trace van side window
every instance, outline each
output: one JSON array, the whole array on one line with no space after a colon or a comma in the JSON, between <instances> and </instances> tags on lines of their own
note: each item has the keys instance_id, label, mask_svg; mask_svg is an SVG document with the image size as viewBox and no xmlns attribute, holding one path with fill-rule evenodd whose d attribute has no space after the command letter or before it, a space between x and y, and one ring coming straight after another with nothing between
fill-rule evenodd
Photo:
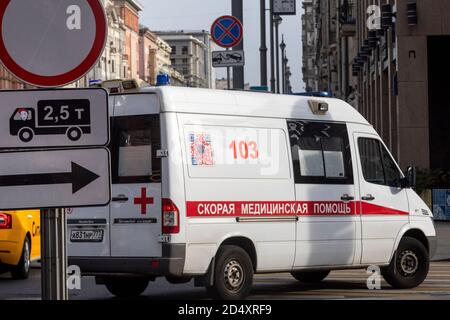
<instances>
[{"instance_id":1,"label":"van side window","mask_svg":"<svg viewBox=\"0 0 450 320\"><path fill-rule=\"evenodd\" d=\"M111 145L113 178L113 183L124 184L157 182L161 182L161 160L156 157L156 152L160 147L160 134L159 115L145 115L141 116L133 116L117 117L113 118L112 129L112 141Z\"/></svg>"},{"instance_id":2,"label":"van side window","mask_svg":"<svg viewBox=\"0 0 450 320\"><path fill-rule=\"evenodd\" d=\"M350 146L346 124L339 124L290 120L288 124L290 138L294 165L295 181L298 184L354 184Z\"/></svg>"},{"instance_id":3,"label":"van side window","mask_svg":"<svg viewBox=\"0 0 450 320\"><path fill-rule=\"evenodd\" d=\"M400 187L401 174L393 160L386 149L379 140L367 138L359 138L358 143L362 169L364 178L366 181L370 183L392 187Z\"/></svg>"}]
</instances>

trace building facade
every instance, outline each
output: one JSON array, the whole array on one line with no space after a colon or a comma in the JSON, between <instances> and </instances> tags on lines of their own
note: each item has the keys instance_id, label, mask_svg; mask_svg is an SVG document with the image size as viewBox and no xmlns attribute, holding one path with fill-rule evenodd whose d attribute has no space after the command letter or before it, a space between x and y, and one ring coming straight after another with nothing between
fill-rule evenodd
<instances>
[{"instance_id":1,"label":"building facade","mask_svg":"<svg viewBox=\"0 0 450 320\"><path fill-rule=\"evenodd\" d=\"M124 51L122 56L123 64L123 70L124 78L138 78L139 66L139 12L143 10L143 6L136 0L113 0L116 11L123 22L124 32Z\"/></svg>"},{"instance_id":2,"label":"building facade","mask_svg":"<svg viewBox=\"0 0 450 320\"><path fill-rule=\"evenodd\" d=\"M191 87L210 88L215 88L215 78L212 66L212 51L211 36L206 31L198 32L172 31L159 31L155 33L172 47L171 56L171 65L184 76L187 86Z\"/></svg>"},{"instance_id":3,"label":"building facade","mask_svg":"<svg viewBox=\"0 0 450 320\"><path fill-rule=\"evenodd\" d=\"M101 81L124 78L126 76L125 71L127 67L125 66L123 57L125 45L125 28L123 20L119 14L113 0L104 0L104 4L108 22L108 38L102 55L95 66L92 69L84 81L82 81L81 86L89 85L89 81Z\"/></svg>"},{"instance_id":4,"label":"building facade","mask_svg":"<svg viewBox=\"0 0 450 320\"><path fill-rule=\"evenodd\" d=\"M139 42L140 46L140 60L139 77L151 85L157 85L157 76L160 74L166 74L170 76L172 86L184 86L185 84L184 76L172 67L171 62L171 53L172 49L169 44L145 27L140 29L140 38Z\"/></svg>"},{"instance_id":5,"label":"building facade","mask_svg":"<svg viewBox=\"0 0 450 320\"><path fill-rule=\"evenodd\" d=\"M306 33L311 33L319 37L308 43L308 34L303 38L305 50L310 50L317 59L309 62L311 56L307 55L303 62L305 73L305 83L313 90L323 90L328 87L335 96L346 100L353 105L372 123L403 168L411 164L425 170L450 172L450 163L447 158L450 153L450 127L447 123L450 115L446 100L447 89L446 78L450 70L450 60L445 56L450 48L450 0L343 0L329 1L329 5L319 0L304 1L305 9L312 6L312 18L305 13L303 23L307 25ZM315 19L312 25L308 25L308 19ZM331 22L336 20L336 26Z\"/></svg>"},{"instance_id":6,"label":"building facade","mask_svg":"<svg viewBox=\"0 0 450 320\"><path fill-rule=\"evenodd\" d=\"M16 90L23 89L25 85L19 80L14 77L4 66L0 64L0 90Z\"/></svg>"}]
</instances>

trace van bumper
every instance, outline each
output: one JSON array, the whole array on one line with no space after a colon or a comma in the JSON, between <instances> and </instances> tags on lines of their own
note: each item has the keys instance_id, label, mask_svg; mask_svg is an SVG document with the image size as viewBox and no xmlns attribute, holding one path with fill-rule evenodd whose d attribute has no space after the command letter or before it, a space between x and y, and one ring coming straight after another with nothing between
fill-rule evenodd
<instances>
[{"instance_id":1,"label":"van bumper","mask_svg":"<svg viewBox=\"0 0 450 320\"><path fill-rule=\"evenodd\" d=\"M77 266L80 268L82 275L88 276L105 275L134 275L155 277L162 276L182 276L184 267L186 247L185 244L163 244L162 249L162 257L135 258L131 257L68 257L68 262L70 266Z\"/></svg>"}]
</instances>

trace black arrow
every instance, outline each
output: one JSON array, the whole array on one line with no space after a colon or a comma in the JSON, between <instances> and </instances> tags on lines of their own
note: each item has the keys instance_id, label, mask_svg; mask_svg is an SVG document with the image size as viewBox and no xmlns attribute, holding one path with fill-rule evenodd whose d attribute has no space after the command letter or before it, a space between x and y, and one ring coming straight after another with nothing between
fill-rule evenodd
<instances>
[{"instance_id":1,"label":"black arrow","mask_svg":"<svg viewBox=\"0 0 450 320\"><path fill-rule=\"evenodd\" d=\"M71 172L61 173L33 174L16 175L0 176L0 187L24 186L45 185L72 184L72 191L73 195L100 177L96 174L73 162L71 162Z\"/></svg>"}]
</instances>

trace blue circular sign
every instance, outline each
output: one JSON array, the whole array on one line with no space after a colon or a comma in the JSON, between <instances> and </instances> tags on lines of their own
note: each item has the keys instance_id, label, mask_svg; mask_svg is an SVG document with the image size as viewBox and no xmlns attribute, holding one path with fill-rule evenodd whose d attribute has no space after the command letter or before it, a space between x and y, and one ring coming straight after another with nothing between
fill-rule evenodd
<instances>
[{"instance_id":1,"label":"blue circular sign","mask_svg":"<svg viewBox=\"0 0 450 320\"><path fill-rule=\"evenodd\" d=\"M230 48L234 47L239 44L242 40L243 36L243 27L241 22L236 18L232 16L223 16L216 19L211 28L211 35L214 42L218 45L224 48Z\"/></svg>"}]
</instances>

